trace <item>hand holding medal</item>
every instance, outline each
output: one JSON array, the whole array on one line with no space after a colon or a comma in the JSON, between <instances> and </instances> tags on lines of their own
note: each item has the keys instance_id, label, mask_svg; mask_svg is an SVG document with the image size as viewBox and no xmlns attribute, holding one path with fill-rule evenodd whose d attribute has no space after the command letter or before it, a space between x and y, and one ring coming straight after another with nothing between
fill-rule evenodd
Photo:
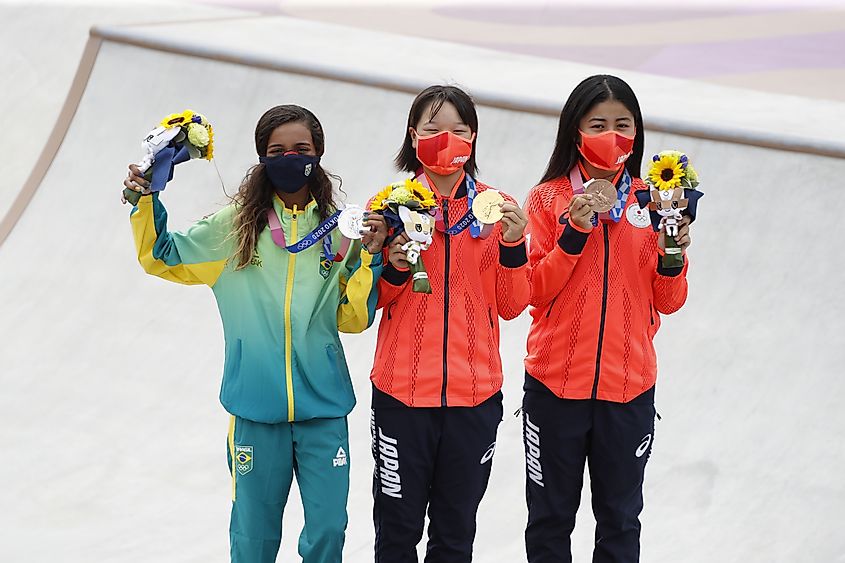
<instances>
[{"instance_id":1,"label":"hand holding medal","mask_svg":"<svg viewBox=\"0 0 845 563\"><path fill-rule=\"evenodd\" d=\"M491 225L498 222L502 222L502 237L505 242L515 242L522 238L524 230L527 224L527 218L521 208L513 203L507 202L499 191L492 189L488 189L477 194L474 198L472 204L472 212L476 219L484 225Z\"/></svg>"},{"instance_id":2,"label":"hand holding medal","mask_svg":"<svg viewBox=\"0 0 845 563\"><path fill-rule=\"evenodd\" d=\"M362 246L372 254L381 252L387 233L387 225L383 216L379 214L367 211L355 204L346 207L340 214L338 218L338 228L343 235L351 240L362 240Z\"/></svg>"},{"instance_id":3,"label":"hand holding medal","mask_svg":"<svg viewBox=\"0 0 845 563\"><path fill-rule=\"evenodd\" d=\"M590 205L592 211L596 213L605 213L611 210L615 205L617 198L617 189L613 183L604 179L592 179L584 184L584 192L593 196Z\"/></svg>"},{"instance_id":4,"label":"hand holding medal","mask_svg":"<svg viewBox=\"0 0 845 563\"><path fill-rule=\"evenodd\" d=\"M504 197L496 190L489 189L477 194L473 200L472 205L472 210L475 218L484 224L494 224L502 219L504 215L501 208L505 201Z\"/></svg>"},{"instance_id":5,"label":"hand holding medal","mask_svg":"<svg viewBox=\"0 0 845 563\"><path fill-rule=\"evenodd\" d=\"M596 214L606 213L614 207L617 199L617 190L613 183L604 179L592 179L583 184L583 192L574 196L570 202L568 213L570 222L575 224L585 231L591 230L594 225L593 221Z\"/></svg>"}]
</instances>

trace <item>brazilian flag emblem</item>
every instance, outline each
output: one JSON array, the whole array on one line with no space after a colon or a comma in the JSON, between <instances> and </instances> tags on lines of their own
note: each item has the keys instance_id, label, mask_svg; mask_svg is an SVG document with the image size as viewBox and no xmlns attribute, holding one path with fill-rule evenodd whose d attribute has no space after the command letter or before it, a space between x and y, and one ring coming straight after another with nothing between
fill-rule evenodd
<instances>
[{"instance_id":1,"label":"brazilian flag emblem","mask_svg":"<svg viewBox=\"0 0 845 563\"><path fill-rule=\"evenodd\" d=\"M237 472L241 475L245 475L253 469L253 446L236 446L235 450L234 461Z\"/></svg>"},{"instance_id":2,"label":"brazilian flag emblem","mask_svg":"<svg viewBox=\"0 0 845 563\"><path fill-rule=\"evenodd\" d=\"M322 253L319 268L319 272L323 279L328 279L331 269L333 265L333 260L328 259L324 253Z\"/></svg>"}]
</instances>

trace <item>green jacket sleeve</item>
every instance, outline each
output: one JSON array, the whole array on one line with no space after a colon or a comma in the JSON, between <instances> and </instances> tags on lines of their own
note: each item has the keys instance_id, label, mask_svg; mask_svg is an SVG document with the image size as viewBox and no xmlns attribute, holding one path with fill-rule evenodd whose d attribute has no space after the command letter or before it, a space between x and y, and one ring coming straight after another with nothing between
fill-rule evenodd
<instances>
[{"instance_id":1,"label":"green jacket sleeve","mask_svg":"<svg viewBox=\"0 0 845 563\"><path fill-rule=\"evenodd\" d=\"M346 275L341 275L340 279L341 287L341 297L337 315L339 331L349 333L359 333L373 324L378 296L378 281L381 275L383 266L381 253L372 255L365 249L361 249L361 243L357 240L351 248L346 264Z\"/></svg>"},{"instance_id":2,"label":"green jacket sleeve","mask_svg":"<svg viewBox=\"0 0 845 563\"><path fill-rule=\"evenodd\" d=\"M189 285L198 284L214 285L225 267L233 247L231 234L233 207L229 206L191 226L187 231L171 233L167 229L167 212L159 198L159 193L142 197L131 213L130 218L139 262L146 272L170 281Z\"/></svg>"}]
</instances>

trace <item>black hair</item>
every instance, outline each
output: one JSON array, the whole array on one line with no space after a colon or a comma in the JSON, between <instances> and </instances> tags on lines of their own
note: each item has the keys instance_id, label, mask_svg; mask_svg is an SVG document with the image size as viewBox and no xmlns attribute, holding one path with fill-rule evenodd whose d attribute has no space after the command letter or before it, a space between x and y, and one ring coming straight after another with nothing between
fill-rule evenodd
<instances>
[{"instance_id":1,"label":"black hair","mask_svg":"<svg viewBox=\"0 0 845 563\"><path fill-rule=\"evenodd\" d=\"M409 113L404 141L394 161L397 169L411 173L415 173L421 166L413 146L409 128L415 128L423 116L424 110L430 105L429 119L433 118L440 110L445 102L449 102L455 107L460 117L473 133L478 133L478 119L474 102L468 94L456 86L442 85L433 85L420 92L412 103ZM464 165L464 170L475 177L478 171L476 160L477 137L472 146L470 157Z\"/></svg>"},{"instance_id":2,"label":"black hair","mask_svg":"<svg viewBox=\"0 0 845 563\"><path fill-rule=\"evenodd\" d=\"M637 98L630 86L620 78L610 75L594 75L584 80L572 91L561 112L555 146L544 174L540 183L567 175L578 162L580 155L578 149L580 121L591 109L601 102L612 100L620 101L631 113L634 117L636 131L632 155L625 161L625 166L631 176L639 178L644 148L644 129L642 115Z\"/></svg>"}]
</instances>

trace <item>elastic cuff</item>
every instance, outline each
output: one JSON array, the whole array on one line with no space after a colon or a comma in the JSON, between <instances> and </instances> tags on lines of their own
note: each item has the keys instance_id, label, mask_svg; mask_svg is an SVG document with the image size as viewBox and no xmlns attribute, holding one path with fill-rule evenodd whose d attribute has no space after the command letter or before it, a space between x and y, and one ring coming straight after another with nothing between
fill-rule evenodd
<instances>
[{"instance_id":1,"label":"elastic cuff","mask_svg":"<svg viewBox=\"0 0 845 563\"><path fill-rule=\"evenodd\" d=\"M508 247L516 247L524 243L526 239L523 235L520 239L514 242L509 242L505 241L501 238L499 239L500 245Z\"/></svg>"},{"instance_id":2,"label":"elastic cuff","mask_svg":"<svg viewBox=\"0 0 845 563\"><path fill-rule=\"evenodd\" d=\"M567 221L568 226L569 225L575 230L581 233L585 233L588 234L592 232L592 228L588 230L585 230L580 227L576 224Z\"/></svg>"},{"instance_id":3,"label":"elastic cuff","mask_svg":"<svg viewBox=\"0 0 845 563\"><path fill-rule=\"evenodd\" d=\"M511 246L503 241L500 241L499 249L500 253L499 264L506 268L518 268L526 264L528 261L526 246L524 238L515 246Z\"/></svg>"},{"instance_id":4,"label":"elastic cuff","mask_svg":"<svg viewBox=\"0 0 845 563\"><path fill-rule=\"evenodd\" d=\"M383 252L378 252L374 254L370 253L366 248L362 248L361 251L366 252L371 255L370 266L381 266L383 263Z\"/></svg>"},{"instance_id":5,"label":"elastic cuff","mask_svg":"<svg viewBox=\"0 0 845 563\"><path fill-rule=\"evenodd\" d=\"M394 286L401 286L409 280L410 276L410 269L401 270L397 268L390 262L384 268L382 274L382 279Z\"/></svg>"},{"instance_id":6,"label":"elastic cuff","mask_svg":"<svg viewBox=\"0 0 845 563\"><path fill-rule=\"evenodd\" d=\"M576 229L571 223L567 222L563 232L557 241L559 246L566 254L573 255L580 255L584 248L589 237L590 232L586 232Z\"/></svg>"}]
</instances>

